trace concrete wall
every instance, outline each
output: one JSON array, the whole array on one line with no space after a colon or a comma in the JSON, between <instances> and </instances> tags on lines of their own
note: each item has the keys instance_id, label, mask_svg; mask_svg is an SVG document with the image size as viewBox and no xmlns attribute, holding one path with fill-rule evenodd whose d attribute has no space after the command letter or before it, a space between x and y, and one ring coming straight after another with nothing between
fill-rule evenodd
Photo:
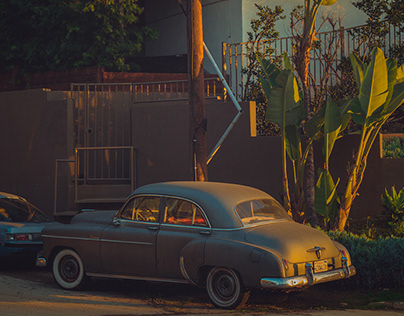
<instances>
[{"instance_id":1,"label":"concrete wall","mask_svg":"<svg viewBox=\"0 0 404 316\"><path fill-rule=\"evenodd\" d=\"M69 157L69 153L73 153L73 132L72 128L73 118L73 108L71 99L48 100L48 93L43 90L28 90L24 91L0 93L0 144L1 148L0 163L0 191L21 195L35 205L50 214L53 212L55 159Z\"/></svg>"},{"instance_id":2,"label":"concrete wall","mask_svg":"<svg viewBox=\"0 0 404 316\"><path fill-rule=\"evenodd\" d=\"M74 141L73 126L73 101L67 98L67 94L38 90L0 93L0 142L1 146L0 165L0 191L9 192L23 196L51 215L53 211L55 174L55 160L72 158ZM160 181L192 180L192 162L191 158L188 101L176 102L136 103L132 109L132 133L133 145L137 152L136 173L136 186ZM281 188L280 137L250 137L250 128L249 105L242 102L244 113L208 166L208 176L210 181L230 182L249 185L262 189L280 200ZM404 187L404 159L380 159L379 143L375 142L368 160L366 173L351 212L352 218L360 218L377 215L382 211L380 196L386 188L395 185L398 190ZM206 100L208 123L208 152L210 152L231 122L237 112L232 103ZM337 141L330 161L331 171L335 181L340 176L340 191L346 184L346 161L352 161L352 154L359 140L357 136L348 136ZM69 185L58 191L58 205L62 211L68 210ZM315 150L317 167L322 165L321 144L317 144ZM66 183L73 178L72 169L67 168L65 176Z\"/></svg>"},{"instance_id":3,"label":"concrete wall","mask_svg":"<svg viewBox=\"0 0 404 316\"><path fill-rule=\"evenodd\" d=\"M133 111L133 145L137 150L138 165L137 170L137 186L160 181L185 180L192 180L192 164L190 143L189 118L189 108L187 100L182 102L172 102L135 104ZM210 181L230 182L251 185L262 189L275 196L280 195L281 183L281 165L279 152L280 142L279 137L254 138L250 137L249 103L241 103L245 111L221 147L208 166L208 176ZM207 120L207 139L208 153L211 152L237 113L233 104L206 100Z\"/></svg>"}]
</instances>

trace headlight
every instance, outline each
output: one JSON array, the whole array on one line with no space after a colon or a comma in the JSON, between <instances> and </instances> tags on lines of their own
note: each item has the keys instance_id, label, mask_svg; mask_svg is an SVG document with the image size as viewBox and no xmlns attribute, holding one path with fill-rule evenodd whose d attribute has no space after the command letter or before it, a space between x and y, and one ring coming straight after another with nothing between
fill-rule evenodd
<instances>
[{"instance_id":1,"label":"headlight","mask_svg":"<svg viewBox=\"0 0 404 316\"><path fill-rule=\"evenodd\" d=\"M6 240L9 241L32 241L33 239L33 238L32 234L24 234L20 233L22 234L6 234Z\"/></svg>"}]
</instances>

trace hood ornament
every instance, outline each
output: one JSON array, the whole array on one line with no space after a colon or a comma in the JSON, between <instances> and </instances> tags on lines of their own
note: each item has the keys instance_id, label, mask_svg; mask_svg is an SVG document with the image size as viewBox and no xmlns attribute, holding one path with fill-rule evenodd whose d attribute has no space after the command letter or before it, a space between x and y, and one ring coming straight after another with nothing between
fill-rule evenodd
<instances>
[{"instance_id":1,"label":"hood ornament","mask_svg":"<svg viewBox=\"0 0 404 316\"><path fill-rule=\"evenodd\" d=\"M307 252L312 253L310 252L315 252L318 259L320 259L321 255L321 251L326 249L325 247L321 247L315 246L316 247L307 250Z\"/></svg>"}]
</instances>

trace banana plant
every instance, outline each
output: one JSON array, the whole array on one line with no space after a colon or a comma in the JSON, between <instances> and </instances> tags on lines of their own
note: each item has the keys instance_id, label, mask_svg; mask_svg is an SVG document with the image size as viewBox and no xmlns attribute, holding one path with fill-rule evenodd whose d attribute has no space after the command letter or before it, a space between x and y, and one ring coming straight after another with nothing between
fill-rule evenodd
<instances>
[{"instance_id":1,"label":"banana plant","mask_svg":"<svg viewBox=\"0 0 404 316\"><path fill-rule=\"evenodd\" d=\"M356 55L350 55L351 62L358 87L358 95L350 102L350 113L354 121L362 126L361 133L361 139L354 157L354 161L348 170L348 178L346 187L341 199L340 207L334 225L333 229L343 231L347 222L353 201L357 195L366 167L367 158L371 148L382 126L399 106L404 103L404 65L397 69L397 61L393 59L386 59L380 48L374 48L371 55L371 62L364 65Z\"/></svg>"},{"instance_id":2,"label":"banana plant","mask_svg":"<svg viewBox=\"0 0 404 316\"><path fill-rule=\"evenodd\" d=\"M292 66L288 57L284 54L284 65L285 69L280 70L271 62L259 56L256 56L261 66L262 73L260 77L261 86L268 101L268 106L266 114L266 119L278 125L281 130L282 171L283 201L284 206L292 215L295 220L301 220L300 208L294 206L292 210L291 203L287 170L287 154L293 165L294 178L295 198L296 200L296 189L300 177L303 182L303 169L299 166L301 165L302 155L299 126L304 118L305 113L298 83L292 69Z\"/></svg>"},{"instance_id":3,"label":"banana plant","mask_svg":"<svg viewBox=\"0 0 404 316\"><path fill-rule=\"evenodd\" d=\"M336 202L339 202L338 195L336 191L340 179L338 178L336 185L329 171L329 159L336 140L340 137L340 133L343 126L343 122L341 112L337 105L332 99L328 99L325 108L325 112L323 128L323 155L325 158L324 168L318 168L318 180L316 185L315 200L315 208L318 214L322 215L324 220L324 227L328 229L330 222L334 222L335 215L337 206Z\"/></svg>"}]
</instances>

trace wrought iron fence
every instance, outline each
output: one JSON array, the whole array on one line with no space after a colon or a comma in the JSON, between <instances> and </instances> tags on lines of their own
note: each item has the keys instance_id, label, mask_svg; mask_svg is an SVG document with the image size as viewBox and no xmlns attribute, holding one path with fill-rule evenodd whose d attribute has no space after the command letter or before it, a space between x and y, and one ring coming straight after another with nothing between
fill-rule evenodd
<instances>
[{"instance_id":1,"label":"wrought iron fence","mask_svg":"<svg viewBox=\"0 0 404 316\"><path fill-rule=\"evenodd\" d=\"M317 39L311 54L311 61L309 69L310 76L317 85L325 70L329 75L329 84L333 85L339 78L340 74L337 67L342 58L349 56L351 52L355 51L360 55L364 55L369 49L369 43L366 38L358 31L366 29L367 25L363 25L357 27L345 28L316 34ZM246 71L250 66L252 68L250 54L258 52L269 58L275 58L281 56L285 51L289 56L293 56L293 37L286 37L276 39L257 42L258 43L249 42L230 44L222 43L222 62L223 72L229 76L229 85L238 99L243 99L246 82L247 78ZM385 37L377 39L386 56L388 56L390 47L404 43L404 35L398 27L390 25L390 30ZM258 79L253 76L252 80Z\"/></svg>"},{"instance_id":2,"label":"wrought iron fence","mask_svg":"<svg viewBox=\"0 0 404 316\"><path fill-rule=\"evenodd\" d=\"M177 81L166 81L156 82L134 83L133 84L134 102L150 102L167 101L188 100L188 80L181 80ZM205 98L221 98L223 94L223 86L218 78L205 78Z\"/></svg>"}]
</instances>

